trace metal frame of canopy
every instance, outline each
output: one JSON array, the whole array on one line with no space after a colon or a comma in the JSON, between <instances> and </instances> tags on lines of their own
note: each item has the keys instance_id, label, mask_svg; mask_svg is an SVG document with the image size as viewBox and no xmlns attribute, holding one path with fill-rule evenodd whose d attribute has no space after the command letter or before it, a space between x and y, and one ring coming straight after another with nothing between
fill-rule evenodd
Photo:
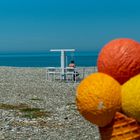
<instances>
[{"instance_id":1,"label":"metal frame of canopy","mask_svg":"<svg viewBox=\"0 0 140 140\"><path fill-rule=\"evenodd\" d=\"M54 52L61 52L61 73L62 79L65 79L65 52L73 52L76 50L74 49L52 49L49 51Z\"/></svg>"}]
</instances>

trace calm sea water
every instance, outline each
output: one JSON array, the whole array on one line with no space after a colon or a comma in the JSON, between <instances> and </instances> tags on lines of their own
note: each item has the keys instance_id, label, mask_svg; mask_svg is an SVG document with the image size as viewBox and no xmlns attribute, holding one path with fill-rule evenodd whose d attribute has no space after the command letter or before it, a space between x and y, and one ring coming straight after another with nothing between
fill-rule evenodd
<instances>
[{"instance_id":1,"label":"calm sea water","mask_svg":"<svg viewBox=\"0 0 140 140\"><path fill-rule=\"evenodd\" d=\"M0 54L0 66L7 66L24 67L59 67L60 65L60 53L58 52L47 52L45 53L23 53L5 54ZM66 65L68 65L72 59L73 60L74 60L77 66L81 66L85 67L90 66L96 66L97 56L98 58L98 53L94 52L76 52L72 53L66 53Z\"/></svg>"}]
</instances>

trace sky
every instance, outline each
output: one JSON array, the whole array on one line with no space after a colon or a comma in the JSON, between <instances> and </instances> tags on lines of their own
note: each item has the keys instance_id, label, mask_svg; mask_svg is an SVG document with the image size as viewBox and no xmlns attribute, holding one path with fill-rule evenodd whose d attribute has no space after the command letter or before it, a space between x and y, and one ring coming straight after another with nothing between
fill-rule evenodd
<instances>
[{"instance_id":1,"label":"sky","mask_svg":"<svg viewBox=\"0 0 140 140\"><path fill-rule=\"evenodd\" d=\"M131 38L135 40L140 42L140 0L76 0L1 0L0 3L0 52L37 52L42 51L44 52L56 48L73 48L79 51L99 51L105 44L113 39L120 38Z\"/></svg>"}]
</instances>

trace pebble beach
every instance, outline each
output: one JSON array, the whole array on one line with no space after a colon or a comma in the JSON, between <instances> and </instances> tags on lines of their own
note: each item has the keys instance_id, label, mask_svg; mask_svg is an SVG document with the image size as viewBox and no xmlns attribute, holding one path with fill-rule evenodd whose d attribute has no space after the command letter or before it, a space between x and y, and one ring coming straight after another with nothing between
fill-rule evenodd
<instances>
[{"instance_id":1,"label":"pebble beach","mask_svg":"<svg viewBox=\"0 0 140 140\"><path fill-rule=\"evenodd\" d=\"M98 127L92 124L87 121L81 116L77 110L75 103L75 90L78 84L79 83L74 83L68 82L68 83L61 81L51 81L46 79L46 68L32 68L4 67L0 67L0 140L100 140L100 136L98 131ZM89 71L93 69L89 68Z\"/></svg>"}]
</instances>

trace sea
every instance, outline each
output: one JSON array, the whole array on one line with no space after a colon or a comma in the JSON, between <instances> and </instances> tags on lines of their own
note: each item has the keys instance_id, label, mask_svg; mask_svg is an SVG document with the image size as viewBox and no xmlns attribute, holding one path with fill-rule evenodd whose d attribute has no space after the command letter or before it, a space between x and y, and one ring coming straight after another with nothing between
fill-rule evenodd
<instances>
[{"instance_id":1,"label":"sea","mask_svg":"<svg viewBox=\"0 0 140 140\"><path fill-rule=\"evenodd\" d=\"M51 52L47 51L45 52L24 52L6 53L0 54L0 66L4 66L21 67L60 67L61 63L60 63L61 61L60 52ZM81 67L87 67L96 66L97 62L98 52L86 51L78 51L73 53L67 52L65 55L65 67L66 65L67 67L71 60L75 60L74 61L76 65L76 66Z\"/></svg>"}]
</instances>

